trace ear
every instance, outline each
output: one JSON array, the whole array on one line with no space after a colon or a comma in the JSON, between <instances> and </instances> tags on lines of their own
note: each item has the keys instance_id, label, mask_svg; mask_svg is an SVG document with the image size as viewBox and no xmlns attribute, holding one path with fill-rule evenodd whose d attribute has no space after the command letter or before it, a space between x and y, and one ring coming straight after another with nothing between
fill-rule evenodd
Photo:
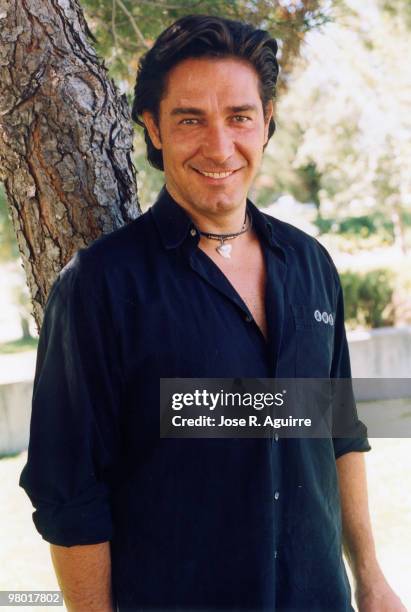
<instances>
[{"instance_id":1,"label":"ear","mask_svg":"<svg viewBox=\"0 0 411 612\"><path fill-rule=\"evenodd\" d=\"M148 111L144 111L142 114L142 118L151 140L153 144L156 149L161 149L162 147L159 128L152 113Z\"/></svg>"},{"instance_id":2,"label":"ear","mask_svg":"<svg viewBox=\"0 0 411 612\"><path fill-rule=\"evenodd\" d=\"M267 105L264 115L264 141L266 145L268 141L269 124L271 119L273 115L273 104L272 100L270 100Z\"/></svg>"}]
</instances>

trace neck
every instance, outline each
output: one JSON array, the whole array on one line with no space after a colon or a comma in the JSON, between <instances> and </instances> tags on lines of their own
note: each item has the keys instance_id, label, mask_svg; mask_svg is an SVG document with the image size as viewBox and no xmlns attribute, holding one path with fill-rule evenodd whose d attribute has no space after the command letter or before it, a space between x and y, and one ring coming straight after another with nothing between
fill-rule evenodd
<instances>
[{"instance_id":1,"label":"neck","mask_svg":"<svg viewBox=\"0 0 411 612\"><path fill-rule=\"evenodd\" d=\"M221 222L222 220L219 218L215 220L202 217L199 222L195 222L201 233L204 237L211 236L221 237L235 236L244 232L249 224L245 210L241 218L230 217L227 223ZM212 227L217 229L208 229Z\"/></svg>"},{"instance_id":2,"label":"neck","mask_svg":"<svg viewBox=\"0 0 411 612\"><path fill-rule=\"evenodd\" d=\"M237 247L244 246L249 242L250 238L249 234L250 224L250 218L246 219L246 206L244 205L240 210L232 211L228 214L222 217L220 212L217 218L210 214L200 215L190 215L193 221L201 233L199 246L203 248L207 251L210 248L214 250L220 248L224 244L231 244L235 240ZM220 244L216 243L221 235Z\"/></svg>"},{"instance_id":3,"label":"neck","mask_svg":"<svg viewBox=\"0 0 411 612\"><path fill-rule=\"evenodd\" d=\"M190 206L188 203L182 201L170 186L166 184L167 190L176 203L186 211L196 226L201 232L226 234L239 232L242 228L244 222L246 210L246 199L239 205L230 208L220 207L217 203L214 208L210 209Z\"/></svg>"}]
</instances>

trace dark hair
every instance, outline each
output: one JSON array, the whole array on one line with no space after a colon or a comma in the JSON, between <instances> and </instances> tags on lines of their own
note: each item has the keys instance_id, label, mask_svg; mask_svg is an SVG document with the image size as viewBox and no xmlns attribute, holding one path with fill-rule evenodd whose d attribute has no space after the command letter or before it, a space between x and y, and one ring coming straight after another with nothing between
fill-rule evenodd
<instances>
[{"instance_id":1,"label":"dark hair","mask_svg":"<svg viewBox=\"0 0 411 612\"><path fill-rule=\"evenodd\" d=\"M224 58L229 57L241 58L249 62L255 69L259 77L261 102L265 113L268 103L275 97L275 89L278 73L278 64L276 59L277 43L267 32L245 23L224 18L204 15L188 15L179 19L161 33L150 50L144 54L140 60L138 69L131 115L134 121L144 128L148 160L151 165L160 170L164 170L162 152L155 148L140 117L144 111L150 111L158 125L160 102L166 91L167 76L171 69L183 60L194 57ZM275 123L272 117L269 126L268 139L272 136L275 130Z\"/></svg>"}]
</instances>

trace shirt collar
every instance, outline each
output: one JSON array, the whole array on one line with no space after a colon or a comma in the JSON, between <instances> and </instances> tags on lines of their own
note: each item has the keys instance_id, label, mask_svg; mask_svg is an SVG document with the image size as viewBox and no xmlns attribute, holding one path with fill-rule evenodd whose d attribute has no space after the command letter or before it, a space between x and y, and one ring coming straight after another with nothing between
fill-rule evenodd
<instances>
[{"instance_id":1,"label":"shirt collar","mask_svg":"<svg viewBox=\"0 0 411 612\"><path fill-rule=\"evenodd\" d=\"M195 227L187 212L179 205L175 201L168 192L164 185L150 211L153 216L156 225L161 237L164 247L170 249L180 246L186 237L190 228Z\"/></svg>"},{"instance_id":2,"label":"shirt collar","mask_svg":"<svg viewBox=\"0 0 411 612\"><path fill-rule=\"evenodd\" d=\"M247 197L247 210L251 215L254 228L259 236L263 236L271 247L281 249L279 250L284 250L284 246L278 238L275 231L276 219L261 212L259 208L255 205Z\"/></svg>"},{"instance_id":3,"label":"shirt collar","mask_svg":"<svg viewBox=\"0 0 411 612\"><path fill-rule=\"evenodd\" d=\"M188 233L191 229L198 229L188 214L171 196L164 185L150 210L161 237L163 244L166 249L170 249L179 247L187 237ZM258 234L266 239L270 246L284 250L284 245L277 239L274 226L275 219L263 214L247 197L247 210L251 215L253 225Z\"/></svg>"}]
</instances>

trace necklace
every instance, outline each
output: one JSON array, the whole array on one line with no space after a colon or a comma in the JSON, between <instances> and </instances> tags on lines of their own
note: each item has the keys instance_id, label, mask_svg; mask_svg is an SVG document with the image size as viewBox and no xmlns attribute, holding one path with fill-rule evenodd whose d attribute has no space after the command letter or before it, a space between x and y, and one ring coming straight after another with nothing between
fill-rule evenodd
<instances>
[{"instance_id":1,"label":"necklace","mask_svg":"<svg viewBox=\"0 0 411 612\"><path fill-rule=\"evenodd\" d=\"M242 227L240 231L235 233L231 233L221 234L204 232L200 231L200 235L210 239L220 241L220 245L216 247L216 251L224 258L231 258L232 245L225 242L232 239L233 239L246 232L251 228L252 221L250 216L246 212L244 220Z\"/></svg>"}]
</instances>

